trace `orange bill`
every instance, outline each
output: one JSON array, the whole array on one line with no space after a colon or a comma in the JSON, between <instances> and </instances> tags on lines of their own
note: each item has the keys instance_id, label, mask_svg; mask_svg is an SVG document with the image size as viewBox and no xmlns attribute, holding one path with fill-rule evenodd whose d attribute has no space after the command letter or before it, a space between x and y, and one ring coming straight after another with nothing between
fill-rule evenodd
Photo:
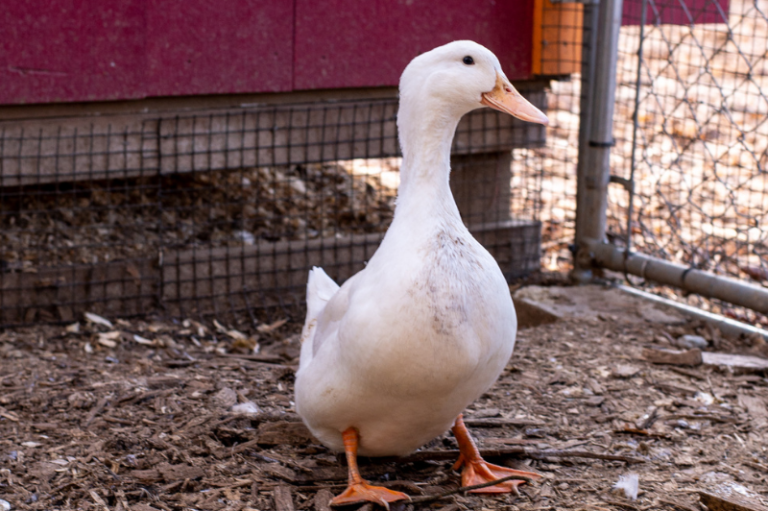
<instances>
[{"instance_id":1,"label":"orange bill","mask_svg":"<svg viewBox=\"0 0 768 511\"><path fill-rule=\"evenodd\" d=\"M485 105L500 111L505 112L525 121L548 125L548 120L547 116L523 97L512 85L502 72L498 72L496 82L494 89L489 92L482 94L481 103Z\"/></svg>"}]
</instances>

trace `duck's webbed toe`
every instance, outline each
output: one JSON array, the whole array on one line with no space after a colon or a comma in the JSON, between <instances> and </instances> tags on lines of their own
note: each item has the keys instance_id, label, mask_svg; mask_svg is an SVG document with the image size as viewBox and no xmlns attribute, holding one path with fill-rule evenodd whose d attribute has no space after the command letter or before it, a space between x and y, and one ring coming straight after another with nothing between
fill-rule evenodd
<instances>
[{"instance_id":1,"label":"duck's webbed toe","mask_svg":"<svg viewBox=\"0 0 768 511\"><path fill-rule=\"evenodd\" d=\"M531 472L520 471L503 467L489 463L481 458L470 461L461 460L464 467L462 471L462 486L472 486L487 483L511 476L520 477L524 479L511 479L498 484L474 490L470 490L470 493L512 493L519 494L518 489L519 485L527 482L532 479L535 480L541 478L541 475Z\"/></svg>"},{"instance_id":2,"label":"duck's webbed toe","mask_svg":"<svg viewBox=\"0 0 768 511\"><path fill-rule=\"evenodd\" d=\"M519 485L532 480L539 480L542 476L536 473L516 470L492 464L485 461L480 454L463 422L463 417L459 415L452 430L459 446L461 453L459 459L454 466L456 470L462 466L462 486L472 486L487 483L508 477L517 476L521 479L511 479L498 484L470 491L470 493L519 493L517 489Z\"/></svg>"},{"instance_id":3,"label":"duck's webbed toe","mask_svg":"<svg viewBox=\"0 0 768 511\"><path fill-rule=\"evenodd\" d=\"M401 500L411 500L407 494L382 487L371 485L364 481L360 481L349 485L346 490L331 501L332 505L336 506L366 502L372 502L389 509L389 503Z\"/></svg>"}]
</instances>

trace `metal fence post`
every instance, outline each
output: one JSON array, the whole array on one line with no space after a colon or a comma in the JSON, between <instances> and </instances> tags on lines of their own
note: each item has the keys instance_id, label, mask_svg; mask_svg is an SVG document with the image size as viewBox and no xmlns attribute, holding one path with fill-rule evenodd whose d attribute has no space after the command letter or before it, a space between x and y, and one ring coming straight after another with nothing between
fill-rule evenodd
<instances>
[{"instance_id":1,"label":"metal fence post","mask_svg":"<svg viewBox=\"0 0 768 511\"><path fill-rule=\"evenodd\" d=\"M603 241L606 230L607 192L610 178L610 151L613 144L613 122L619 33L621 24L623 0L601 0L599 6L585 5L584 18L584 41L586 45L583 53L582 66L583 76L582 103L579 137L579 158L577 170L577 204L575 234L575 258L572 278L577 282L589 282L593 276L592 256L589 241Z\"/></svg>"}]
</instances>

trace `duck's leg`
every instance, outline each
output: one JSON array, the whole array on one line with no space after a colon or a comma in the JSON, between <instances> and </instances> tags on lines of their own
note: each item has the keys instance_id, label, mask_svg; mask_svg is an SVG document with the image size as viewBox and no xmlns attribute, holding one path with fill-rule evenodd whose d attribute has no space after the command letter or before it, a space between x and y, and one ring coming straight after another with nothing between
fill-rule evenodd
<instances>
[{"instance_id":1,"label":"duck's leg","mask_svg":"<svg viewBox=\"0 0 768 511\"><path fill-rule=\"evenodd\" d=\"M394 491L383 487L374 486L370 485L361 478L357 464L358 432L353 428L349 428L342 433L349 473L349 483L347 489L340 495L332 499L331 504L335 506L357 503L367 501L379 504L389 510L389 502L394 502L400 500L410 500L409 496L401 492Z\"/></svg>"},{"instance_id":2,"label":"duck's leg","mask_svg":"<svg viewBox=\"0 0 768 511\"><path fill-rule=\"evenodd\" d=\"M462 478L462 486L468 486L486 483L509 476L519 475L527 478L538 479L543 476L536 473L516 470L491 464L483 460L464 423L462 415L458 415L452 430L460 449L460 456L453 468L456 470L463 465ZM517 487L527 481L512 479L496 485L470 491L470 493L518 493Z\"/></svg>"}]
</instances>

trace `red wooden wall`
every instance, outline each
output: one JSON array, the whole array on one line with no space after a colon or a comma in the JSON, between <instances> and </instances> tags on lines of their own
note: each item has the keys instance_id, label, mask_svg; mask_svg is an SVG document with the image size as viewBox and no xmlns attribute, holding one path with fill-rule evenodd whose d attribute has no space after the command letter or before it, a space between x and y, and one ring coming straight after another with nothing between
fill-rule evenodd
<instances>
[{"instance_id":1,"label":"red wooden wall","mask_svg":"<svg viewBox=\"0 0 768 511\"><path fill-rule=\"evenodd\" d=\"M650 24L670 24L681 25L713 23L724 23L728 21L729 0L654 0L647 1L646 22ZM640 25L642 18L642 0L624 0L622 25Z\"/></svg>"},{"instance_id":2,"label":"red wooden wall","mask_svg":"<svg viewBox=\"0 0 768 511\"><path fill-rule=\"evenodd\" d=\"M354 87L394 86L408 60L424 51L456 39L473 39L495 51L510 79L528 79L531 74L534 0L478 0L472 3L461 0L325 0L230 0L224 3L207 0L16 0L5 3L0 15L0 104L18 104L115 100L153 97L265 92ZM626 0L625 23L638 23L640 0ZM713 0L684 0L692 7L707 4ZM699 21L706 22L713 9L709 8ZM726 12L728 0L718 0Z\"/></svg>"},{"instance_id":3,"label":"red wooden wall","mask_svg":"<svg viewBox=\"0 0 768 511\"><path fill-rule=\"evenodd\" d=\"M512 79L525 79L530 77L532 38L533 0L514 1L416 0L401 0L397 2L346 0L333 0L322 2L311 0L296 0L296 26L294 88L299 89L322 89L344 87L391 86L397 84L403 69L412 58L425 51L454 40L469 39L477 41L496 53L507 75Z\"/></svg>"},{"instance_id":4,"label":"red wooden wall","mask_svg":"<svg viewBox=\"0 0 768 511\"><path fill-rule=\"evenodd\" d=\"M130 99L156 96L288 91L292 89L293 29L294 8L292 2L237 0L225 4L201 0L18 0L6 3L0 15L0 104L38 103Z\"/></svg>"},{"instance_id":5,"label":"red wooden wall","mask_svg":"<svg viewBox=\"0 0 768 511\"><path fill-rule=\"evenodd\" d=\"M8 3L0 16L0 30L4 35L0 44L0 104L15 104L128 99L148 97L283 91L347 87L396 86L403 67L417 54L455 39L470 38L495 49L511 78L528 78L530 71L532 1L510 2L477 1L472 7L462 0L444 0L438 8L433 0L404 0L400 2L341 0L320 1L234 0L224 3L201 0L19 0Z\"/></svg>"}]
</instances>

